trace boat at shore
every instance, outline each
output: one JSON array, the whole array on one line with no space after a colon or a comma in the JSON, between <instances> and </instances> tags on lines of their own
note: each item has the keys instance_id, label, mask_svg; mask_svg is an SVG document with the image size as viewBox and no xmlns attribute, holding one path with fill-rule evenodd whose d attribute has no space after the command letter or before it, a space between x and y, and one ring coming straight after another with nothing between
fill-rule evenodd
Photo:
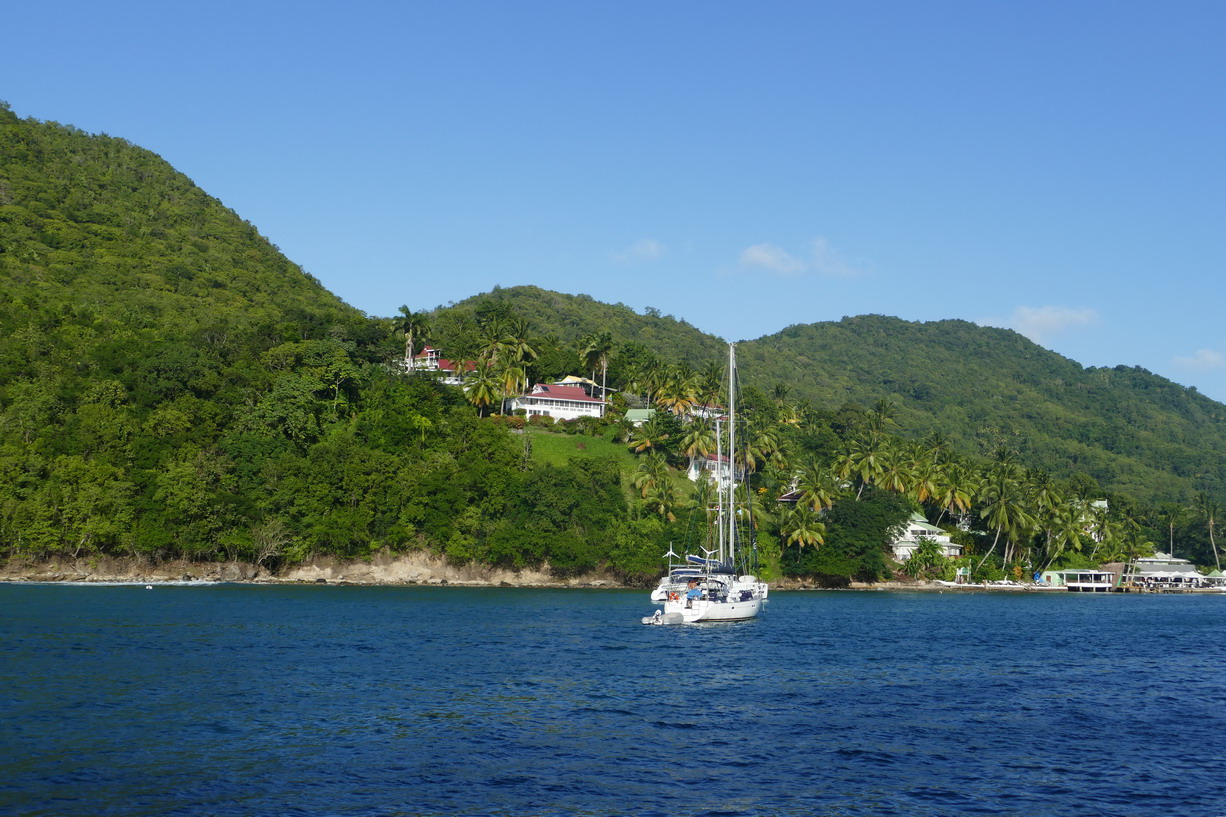
<instances>
[{"instance_id":1,"label":"boat at shore","mask_svg":"<svg viewBox=\"0 0 1226 817\"><path fill-rule=\"evenodd\" d=\"M736 378L735 345L729 343L728 380L728 414L726 420L717 420L717 460L723 462L723 446L726 434L728 457L727 478L717 482L711 529L714 534L712 545L702 556L688 554L682 559L671 548L666 556L670 560L668 571L651 594L651 601L663 607L642 620L644 624L697 623L753 619L760 614L769 592L769 586L750 572L749 560L741 542L740 528L752 529L746 514L737 511L738 468L736 455Z\"/></svg>"}]
</instances>

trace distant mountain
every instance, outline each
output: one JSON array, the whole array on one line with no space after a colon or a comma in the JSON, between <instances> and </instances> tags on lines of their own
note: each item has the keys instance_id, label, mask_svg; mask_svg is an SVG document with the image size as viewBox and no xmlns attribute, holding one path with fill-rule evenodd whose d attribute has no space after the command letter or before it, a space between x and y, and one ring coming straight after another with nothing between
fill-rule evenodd
<instances>
[{"instance_id":1,"label":"distant mountain","mask_svg":"<svg viewBox=\"0 0 1226 817\"><path fill-rule=\"evenodd\" d=\"M809 400L820 408L835 409L849 401L866 407L886 396L898 404L900 425L914 437L939 430L964 452L988 456L1001 446L1017 450L1025 462L1065 476L1080 471L1093 476L1104 488L1142 498L1186 498L1199 489L1220 495L1226 483L1226 406L1145 370L1133 367L1089 368L1040 347L1016 332L952 320L918 323L874 314L829 322L791 326L778 333L737 345L743 382L770 392L776 384L787 384L791 397ZM622 341L645 344L662 356L695 366L723 356L724 341L670 317L637 314L631 308L529 287L510 287L482 296L503 300L542 329L569 339L602 327Z\"/></svg>"},{"instance_id":2,"label":"distant mountain","mask_svg":"<svg viewBox=\"0 0 1226 817\"><path fill-rule=\"evenodd\" d=\"M954 320L921 323L873 315L789 328L745 345L740 356L755 382L789 382L794 393L831 408L846 400L866 404L886 396L899 404L901 424L917 435L939 430L965 450L988 454L1000 444L1018 450L1026 461L1064 475L1083 470L1108 488L1139 497L1174 498L1200 489L1219 494L1226 481L1226 406L1138 367L1089 368L1040 347L1016 332Z\"/></svg>"}]
</instances>

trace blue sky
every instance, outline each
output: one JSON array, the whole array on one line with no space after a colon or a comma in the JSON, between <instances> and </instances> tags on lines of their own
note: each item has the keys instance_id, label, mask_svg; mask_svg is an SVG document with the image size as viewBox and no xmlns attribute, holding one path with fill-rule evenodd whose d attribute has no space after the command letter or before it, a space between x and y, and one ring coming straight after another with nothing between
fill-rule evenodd
<instances>
[{"instance_id":1,"label":"blue sky","mask_svg":"<svg viewBox=\"0 0 1226 817\"><path fill-rule=\"evenodd\" d=\"M792 325L873 312L922 321L955 318L1012 328L1085 365L1139 365L1226 402L1226 104L1226 5L1219 2L687 2L149 3L14 3L5 10L0 92L17 113L124 137L163 156L247 220L346 301L374 316L446 304L501 285L531 284L668 313L730 340L759 337Z\"/></svg>"}]
</instances>

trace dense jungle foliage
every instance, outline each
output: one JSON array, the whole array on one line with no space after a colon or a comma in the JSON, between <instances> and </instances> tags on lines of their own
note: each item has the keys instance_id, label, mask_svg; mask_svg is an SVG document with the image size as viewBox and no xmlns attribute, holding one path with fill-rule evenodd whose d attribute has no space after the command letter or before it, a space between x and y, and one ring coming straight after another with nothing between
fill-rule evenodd
<instances>
[{"instance_id":1,"label":"dense jungle foliage","mask_svg":"<svg viewBox=\"0 0 1226 817\"><path fill-rule=\"evenodd\" d=\"M722 404L724 342L672 318L527 287L503 289L445 308L371 319L344 304L286 258L252 227L151 153L118 139L19 117L0 104L0 550L15 558L133 554L150 558L242 559L273 566L325 554L361 558L378 551L431 550L451 560L519 567L547 565L560 576L607 568L632 581L650 581L671 543L691 547L703 535L710 484L685 479L685 468L713 451L713 429L697 407ZM917 324L871 316L790 329L741 346L746 450L742 455L763 575L791 574L834 585L891 573L885 542L915 510L951 530L980 576L1124 557L1160 546L1214 565L1213 535L1223 460L1222 406L1141 371L1084 369L1011 333L952 322ZM609 418L561 424L503 415L504 397L566 374L583 374L616 390ZM470 373L461 388L403 363L429 342ZM655 407L653 418L637 429L622 418L628 407ZM923 563L925 575L946 574L954 567L938 557Z\"/></svg>"}]
</instances>

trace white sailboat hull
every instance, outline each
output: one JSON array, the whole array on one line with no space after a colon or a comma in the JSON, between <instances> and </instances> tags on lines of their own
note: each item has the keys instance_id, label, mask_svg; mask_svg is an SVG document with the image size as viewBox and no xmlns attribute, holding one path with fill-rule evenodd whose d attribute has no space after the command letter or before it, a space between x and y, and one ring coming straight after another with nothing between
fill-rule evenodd
<instances>
[{"instance_id":1,"label":"white sailboat hull","mask_svg":"<svg viewBox=\"0 0 1226 817\"><path fill-rule=\"evenodd\" d=\"M738 528L749 522L748 508L743 513L737 509L736 491L738 480L736 457L736 383L735 346L729 344L728 393L729 410L725 426L727 433L727 457L722 450L721 419L716 421L716 461L727 463L727 479L717 483L715 515L708 517L712 526L709 542L713 549L703 549L705 556L687 555L682 563L670 563L668 572L650 594L652 602L663 605L662 610L644 619L643 623L695 623L752 619L759 615L769 592L767 584L750 575L737 575L735 571L747 569L745 562L737 559ZM672 550L671 544L666 558L681 558Z\"/></svg>"},{"instance_id":2,"label":"white sailboat hull","mask_svg":"<svg viewBox=\"0 0 1226 817\"><path fill-rule=\"evenodd\" d=\"M678 601L666 601L664 605L664 615L679 614L685 623L695 623L752 619L760 614L762 606L762 599L754 597L744 601L713 601L701 599L692 600L689 607L685 598Z\"/></svg>"}]
</instances>

